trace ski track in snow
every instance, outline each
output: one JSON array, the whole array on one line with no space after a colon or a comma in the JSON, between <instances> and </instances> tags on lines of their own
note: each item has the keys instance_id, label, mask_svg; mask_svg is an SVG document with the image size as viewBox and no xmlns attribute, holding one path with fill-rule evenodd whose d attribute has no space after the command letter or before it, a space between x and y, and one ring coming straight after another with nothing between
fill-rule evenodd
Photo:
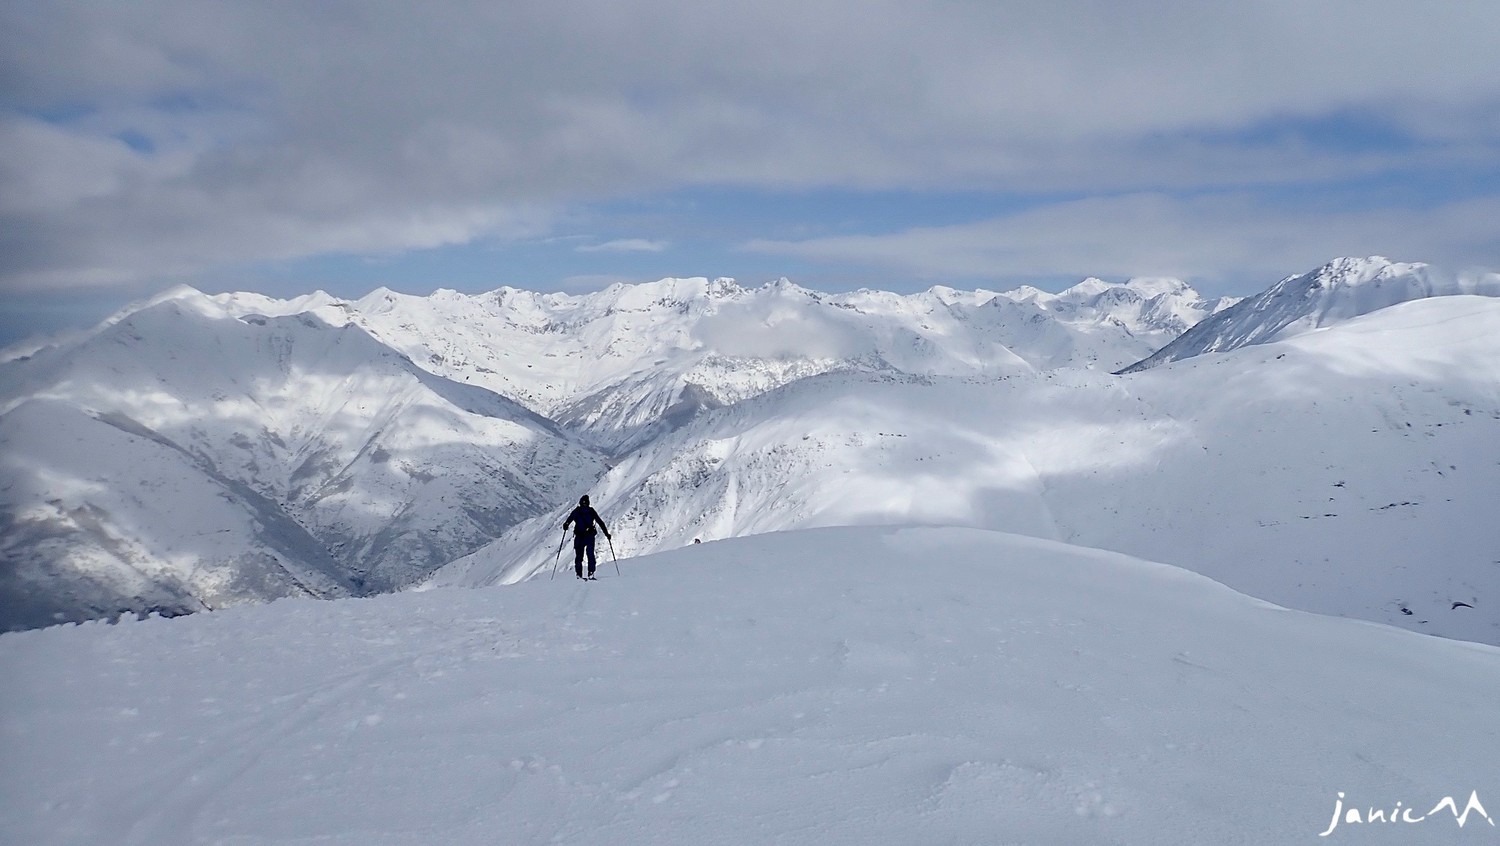
<instances>
[{"instance_id":1,"label":"ski track in snow","mask_svg":"<svg viewBox=\"0 0 1500 846\"><path fill-rule=\"evenodd\" d=\"M1414 803L1477 789L1490 804L1500 733L1491 718L1500 687L1500 650L1278 609L1181 570L1055 543L973 530L885 528L779 533L620 562L626 576L338 601L291 600L174 620L68 627L0 636L0 711L9 764L0 775L0 841L8 843L252 844L939 843L1316 843L1338 790L1371 804ZM1482 820L1460 833L1452 819L1396 828L1350 828L1348 843L1422 843L1494 835Z\"/></svg>"},{"instance_id":2,"label":"ski track in snow","mask_svg":"<svg viewBox=\"0 0 1500 846\"><path fill-rule=\"evenodd\" d=\"M141 787L135 803L141 820L132 826L124 842L139 846L171 842L180 832L190 829L212 799L223 794L251 770L266 753L305 732L355 692L391 675L396 669L415 660L404 656L311 688L296 694L276 698L276 710L234 728L220 742L189 756L168 771L154 776L149 787Z\"/></svg>"}]
</instances>

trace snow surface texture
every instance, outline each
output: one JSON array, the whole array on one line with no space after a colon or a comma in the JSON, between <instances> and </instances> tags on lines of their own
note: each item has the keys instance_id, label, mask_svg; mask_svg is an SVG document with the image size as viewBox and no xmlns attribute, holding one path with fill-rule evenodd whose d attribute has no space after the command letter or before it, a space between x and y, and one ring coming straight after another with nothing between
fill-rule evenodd
<instances>
[{"instance_id":1,"label":"snow surface texture","mask_svg":"<svg viewBox=\"0 0 1500 846\"><path fill-rule=\"evenodd\" d=\"M1304 610L1369 619L1450 637L1500 644L1500 526L1493 513L1500 496L1500 301L1477 297L1442 297L1408 303L1290 340L1187 361L1127 378L1072 369L984 380L839 373L804 381L711 414L619 462L593 491L594 503L610 524L620 556L669 549L693 542L813 526L899 524L962 525L1010 531L1124 552L1193 569L1249 594ZM493 544L436 572L432 584L478 585L520 581L551 565L565 509L519 525Z\"/></svg>"},{"instance_id":2,"label":"snow surface texture","mask_svg":"<svg viewBox=\"0 0 1500 846\"><path fill-rule=\"evenodd\" d=\"M748 290L726 280L688 279L613 288L581 298L504 289L472 298L444 290L424 299L380 291L353 303L320 293L282 302L247 293L209 297L182 287L114 317L92 333L0 361L0 630L152 610L172 614L291 595L358 596L402 587L489 541L518 522L575 499L604 473L607 457L643 447L704 413L811 375L833 371L970 375L1021 373L1061 366L1115 367L1146 354L1230 300L1206 300L1176 280L1138 280L1116 286L1090 279L1061 294L931 291L909 296L870 291L825 296L783 281Z\"/></svg>"},{"instance_id":3,"label":"snow surface texture","mask_svg":"<svg viewBox=\"0 0 1500 846\"><path fill-rule=\"evenodd\" d=\"M56 628L0 636L6 766L0 769L0 842L56 844L578 844L1317 843L1342 792L1349 807L1431 809L1446 795L1462 806L1473 790L1494 816L1500 650L1280 609L1175 568L1039 540L970 529L840 529L768 535L694 547L624 564L625 577L411 594L329 603L291 600L181 619ZM1494 842L1487 817L1439 812L1417 823L1341 824L1329 841L1368 844Z\"/></svg>"},{"instance_id":4,"label":"snow surface texture","mask_svg":"<svg viewBox=\"0 0 1500 846\"><path fill-rule=\"evenodd\" d=\"M1380 257L1339 259L1307 274L1289 277L1256 296L1250 297L1200 322L1170 344L1123 371L1134 372L1210 352L1221 352L1266 342L1325 327L1407 301L1440 296L1473 295L1500 297L1500 273L1477 271L1454 275L1422 263L1394 263Z\"/></svg>"}]
</instances>

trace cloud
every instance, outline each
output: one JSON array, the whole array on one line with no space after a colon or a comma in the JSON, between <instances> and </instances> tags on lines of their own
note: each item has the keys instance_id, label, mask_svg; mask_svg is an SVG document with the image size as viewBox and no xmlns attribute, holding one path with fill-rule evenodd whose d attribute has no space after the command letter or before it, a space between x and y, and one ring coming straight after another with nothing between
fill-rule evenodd
<instances>
[{"instance_id":1,"label":"cloud","mask_svg":"<svg viewBox=\"0 0 1500 846\"><path fill-rule=\"evenodd\" d=\"M663 252L669 244L664 241L657 241L635 238L628 239L618 239L594 245L581 245L575 248L577 252Z\"/></svg>"},{"instance_id":2,"label":"cloud","mask_svg":"<svg viewBox=\"0 0 1500 846\"><path fill-rule=\"evenodd\" d=\"M692 331L695 341L724 356L777 359L798 358L830 359L853 358L872 353L865 336L855 327L848 324L842 314L830 315L824 310L808 310L801 302L782 299L770 289L762 289L758 298L728 305L695 323Z\"/></svg>"},{"instance_id":3,"label":"cloud","mask_svg":"<svg viewBox=\"0 0 1500 846\"><path fill-rule=\"evenodd\" d=\"M744 250L882 268L923 278L1010 279L1055 275L1060 255L1068 255L1081 271L1106 276L1161 275L1203 280L1266 280L1313 267L1335 256L1385 254L1401 260L1436 258L1459 266L1493 261L1500 244L1494 222L1500 219L1500 196L1481 197L1423 209L1363 207L1347 210L1278 207L1250 194L1228 193L1182 199L1162 194L1136 194L1053 204L1008 216L949 226L912 228L895 232L794 240L753 240L741 245Z\"/></svg>"},{"instance_id":4,"label":"cloud","mask_svg":"<svg viewBox=\"0 0 1500 846\"><path fill-rule=\"evenodd\" d=\"M474 241L542 236L580 205L709 185L772 191L849 189L1099 193L1178 191L1343 179L1464 162L1494 162L1500 139L1500 75L1494 74L1493 33L1500 30L1500 4L1478 0L1423 5L1391 0L1255 0L1218 4L1059 0L1051 3L866 0L721 2L490 2L265 4L82 0L0 5L0 81L7 109L0 121L0 289L137 281L243 263L337 252L401 251ZM1305 129L1347 115L1374 116L1401 142L1353 153Z\"/></svg>"}]
</instances>

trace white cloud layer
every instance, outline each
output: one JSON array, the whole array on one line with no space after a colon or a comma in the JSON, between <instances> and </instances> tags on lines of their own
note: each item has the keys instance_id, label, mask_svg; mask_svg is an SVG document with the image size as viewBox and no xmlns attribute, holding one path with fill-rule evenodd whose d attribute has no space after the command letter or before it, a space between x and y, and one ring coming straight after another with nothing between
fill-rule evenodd
<instances>
[{"instance_id":1,"label":"white cloud layer","mask_svg":"<svg viewBox=\"0 0 1500 846\"><path fill-rule=\"evenodd\" d=\"M667 248L668 243L664 241L635 238L618 239L592 245L581 245L575 248L578 252L661 252Z\"/></svg>"},{"instance_id":2,"label":"white cloud layer","mask_svg":"<svg viewBox=\"0 0 1500 846\"><path fill-rule=\"evenodd\" d=\"M1388 254L1403 257L1444 257L1445 262L1460 266L1493 262L1500 238L1500 196L1468 200L1413 212L1400 209L1359 209L1344 211L1276 208L1242 193L1180 199L1160 194L1134 194L1051 205L1011 216L952 226L913 228L891 233L816 238L794 241L753 240L742 245L742 249L822 261L891 268L920 278L1005 279L1055 275L1059 255L1066 255L1096 273L1109 276L1160 275L1203 280L1252 279L1264 283L1292 270L1310 268L1334 256Z\"/></svg>"},{"instance_id":3,"label":"white cloud layer","mask_svg":"<svg viewBox=\"0 0 1500 846\"><path fill-rule=\"evenodd\" d=\"M866 337L850 325L819 312L790 306L773 298L729 305L697 322L693 330L694 339L724 355L774 359L795 358L831 359L852 358L871 353L866 344Z\"/></svg>"},{"instance_id":4,"label":"white cloud layer","mask_svg":"<svg viewBox=\"0 0 1500 846\"><path fill-rule=\"evenodd\" d=\"M1494 59L1500 4L1487 0L1418 4L1388 0L1247 0L1231 3L1059 0L1050 3L851 0L728 3L673 0L551 2L470 0L421 4L340 0L311 4L74 1L0 6L0 289L142 280L236 263L338 252L396 251L543 233L572 207L643 192L730 185L764 190L853 189L1109 192L1202 190L1349 178L1429 166L1494 162L1500 140L1500 78ZM1352 153L1273 130L1286 122L1332 120L1351 114L1375 116L1408 140ZM1024 264L1060 269L1036 248ZM1193 221L1169 216L1155 224L1168 232ZM1082 254L1071 265L1100 271Z\"/></svg>"}]
</instances>

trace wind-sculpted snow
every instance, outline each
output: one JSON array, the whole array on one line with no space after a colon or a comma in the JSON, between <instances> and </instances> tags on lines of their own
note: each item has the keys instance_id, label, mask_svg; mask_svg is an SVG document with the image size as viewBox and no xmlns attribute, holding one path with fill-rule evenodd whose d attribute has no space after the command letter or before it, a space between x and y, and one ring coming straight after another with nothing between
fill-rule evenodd
<instances>
[{"instance_id":1,"label":"wind-sculpted snow","mask_svg":"<svg viewBox=\"0 0 1500 846\"><path fill-rule=\"evenodd\" d=\"M624 459L591 491L624 556L710 540L810 526L917 524L986 527L1113 549L1198 570L1237 589L1292 607L1391 623L1424 632L1500 644L1500 526L1491 517L1500 483L1500 301L1473 296L1414 301L1318 333L1125 378L1077 369L982 380L855 373L824 375L709 414ZM556 511L512 529L497 542L437 572L433 583L469 585L519 581L551 567L564 512Z\"/></svg>"},{"instance_id":2,"label":"wind-sculpted snow","mask_svg":"<svg viewBox=\"0 0 1500 846\"><path fill-rule=\"evenodd\" d=\"M1286 278L1270 288L1200 322L1164 348L1123 370L1132 373L1206 353L1228 351L1322 328L1407 301L1440 296L1473 295L1500 297L1500 273L1477 271L1454 275L1422 263L1393 263L1379 256L1364 259L1342 258L1309 273Z\"/></svg>"},{"instance_id":3,"label":"wind-sculpted snow","mask_svg":"<svg viewBox=\"0 0 1500 846\"><path fill-rule=\"evenodd\" d=\"M52 621L25 609L46 609L57 621L156 608L179 611L299 594L323 596L384 591L410 583L596 478L603 464L553 423L503 397L430 374L352 325L333 327L311 314L234 316L205 298L182 294L116 320L84 342L6 364L0 387L0 472L4 479L5 593L0 625L7 628ZM202 526L181 516L201 511L201 500L232 503ZM215 534L213 542L188 539Z\"/></svg>"},{"instance_id":4,"label":"wind-sculpted snow","mask_svg":"<svg viewBox=\"0 0 1500 846\"><path fill-rule=\"evenodd\" d=\"M0 842L38 846L79 843L390 844L767 843L1280 844L1319 842L1338 804L1359 809L1361 823L1339 819L1330 840L1368 845L1493 840L1500 650L1276 608L1179 569L1057 543L971 530L867 528L762 535L620 562L625 577L409 594L325 603L292 600L182 619L87 625L0 636L0 713L4 713L6 766L0 768ZM1399 806L1415 822L1363 823L1366 811ZM1488 810L1456 819L1472 791ZM1427 813L1450 795L1459 808Z\"/></svg>"}]
</instances>

